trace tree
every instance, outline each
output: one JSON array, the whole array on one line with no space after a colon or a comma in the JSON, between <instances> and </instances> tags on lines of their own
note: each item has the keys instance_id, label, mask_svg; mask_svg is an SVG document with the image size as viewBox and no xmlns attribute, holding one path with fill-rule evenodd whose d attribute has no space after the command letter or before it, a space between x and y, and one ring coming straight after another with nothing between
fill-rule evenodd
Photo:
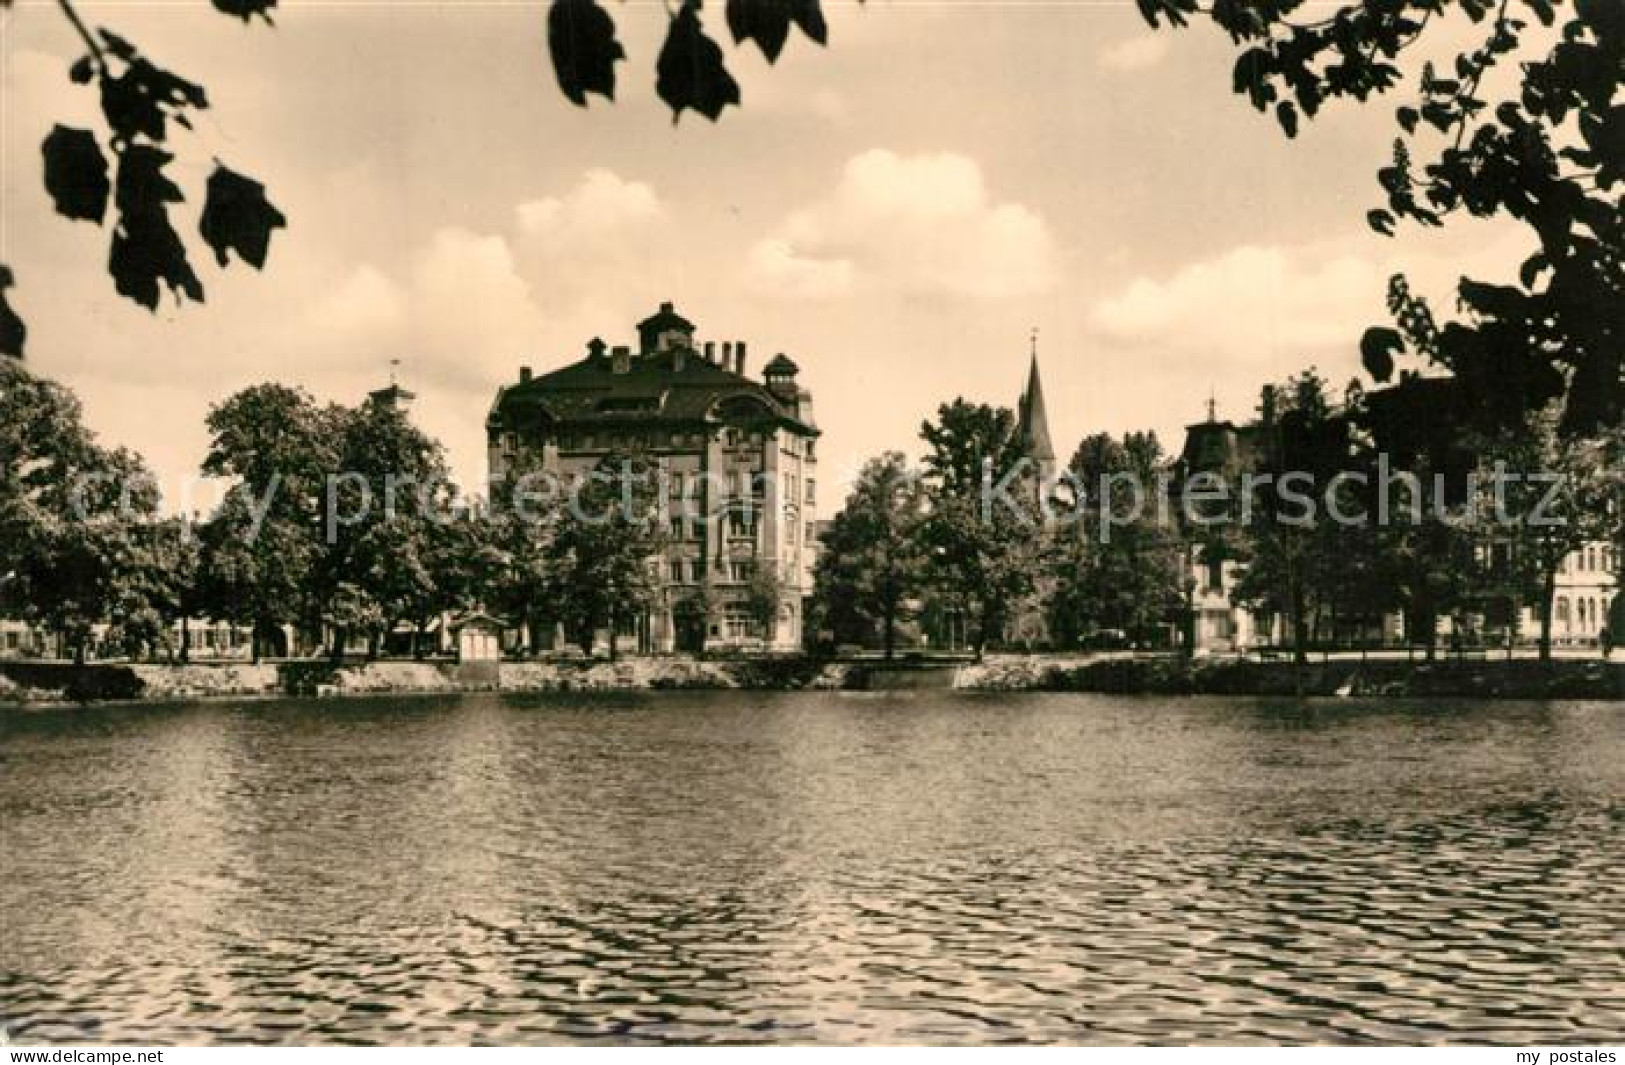
<instances>
[{"instance_id":1,"label":"tree","mask_svg":"<svg viewBox=\"0 0 1625 1065\"><path fill-rule=\"evenodd\" d=\"M423 658L425 637L436 616L472 608L481 598L485 574L498 571L502 562L490 540L487 524L476 515L463 511L435 515L393 514L368 527L357 550L357 563L382 612L382 631L389 632L404 621L414 626L413 657Z\"/></svg>"},{"instance_id":2,"label":"tree","mask_svg":"<svg viewBox=\"0 0 1625 1065\"><path fill-rule=\"evenodd\" d=\"M1233 594L1236 600L1287 620L1295 667L1306 661L1312 622L1335 597L1328 588L1330 574L1336 571L1342 528L1325 507L1328 494L1340 474L1351 468L1353 457L1348 421L1333 412L1324 379L1311 367L1280 386L1265 386L1261 402L1260 453L1255 472L1260 481L1258 493L1245 512L1246 566Z\"/></svg>"},{"instance_id":3,"label":"tree","mask_svg":"<svg viewBox=\"0 0 1625 1065\"><path fill-rule=\"evenodd\" d=\"M47 495L90 460L93 450L92 436L84 424L81 404L67 388L30 373L19 361L0 359L0 578L15 571L23 548L39 531L48 514ZM61 501L59 492L52 497Z\"/></svg>"},{"instance_id":4,"label":"tree","mask_svg":"<svg viewBox=\"0 0 1625 1065\"><path fill-rule=\"evenodd\" d=\"M155 482L138 455L123 449L109 451L93 446L81 455L81 463L62 471L67 475L45 489L41 520L21 548L15 575L25 616L61 634L77 663L83 664L94 627L106 619L125 592L123 585L138 569L138 547L133 530L155 517L159 500Z\"/></svg>"},{"instance_id":5,"label":"tree","mask_svg":"<svg viewBox=\"0 0 1625 1065\"><path fill-rule=\"evenodd\" d=\"M93 627L108 619L118 603L128 600L143 578L143 530L154 520L159 500L155 481L140 458L128 450L102 448L84 425L80 404L66 388L29 373L18 360L0 360L0 607L59 632L79 662L84 660Z\"/></svg>"},{"instance_id":6,"label":"tree","mask_svg":"<svg viewBox=\"0 0 1625 1065\"><path fill-rule=\"evenodd\" d=\"M1558 572L1567 556L1594 540L1610 538L1610 517L1605 496L1606 445L1599 439L1576 439L1561 432L1562 410L1554 404L1526 416L1524 423L1485 442L1486 457L1514 475L1488 489L1499 542L1488 545L1503 559L1506 583L1514 589L1532 588L1540 627L1538 643L1541 661L1551 658L1552 614Z\"/></svg>"},{"instance_id":7,"label":"tree","mask_svg":"<svg viewBox=\"0 0 1625 1065\"><path fill-rule=\"evenodd\" d=\"M1022 455L1014 434L1015 418L1011 411L959 400L940 406L936 420L922 425L921 434L929 449L925 459L928 512L923 529L933 587L949 608L959 610L968 621L973 650L978 659L1021 601L1032 594L1040 566L1044 532L1038 501L1038 469Z\"/></svg>"},{"instance_id":8,"label":"tree","mask_svg":"<svg viewBox=\"0 0 1625 1065\"><path fill-rule=\"evenodd\" d=\"M305 391L281 385L263 384L242 390L213 408L206 420L213 439L202 472L231 481L220 507L201 529L200 601L212 617L251 627L253 655L256 662L283 626L316 626L320 609L315 593L317 568L324 558L324 493L327 479L339 466L343 416L340 408L319 406Z\"/></svg>"},{"instance_id":9,"label":"tree","mask_svg":"<svg viewBox=\"0 0 1625 1065\"><path fill-rule=\"evenodd\" d=\"M563 509L551 542L544 587L558 614L588 656L592 654L597 630L608 629L610 659L617 658L619 627L651 604L658 588L653 567L664 542L655 471L646 460L626 455L610 455L580 481Z\"/></svg>"},{"instance_id":10,"label":"tree","mask_svg":"<svg viewBox=\"0 0 1625 1065\"><path fill-rule=\"evenodd\" d=\"M1141 643L1181 605L1184 574L1182 541L1175 526L1164 518L1160 493L1163 459L1160 444L1153 433L1129 433L1121 443L1102 433L1083 439L1068 466L1068 477L1080 498L1070 532L1057 546L1055 588L1049 603L1051 631L1056 643L1077 645L1098 628L1119 628ZM1132 485L1132 500L1120 497Z\"/></svg>"},{"instance_id":11,"label":"tree","mask_svg":"<svg viewBox=\"0 0 1625 1065\"><path fill-rule=\"evenodd\" d=\"M543 645L542 630L561 621L557 603L552 596L554 543L563 512L558 495L539 491L542 486L557 484L543 468L540 457L532 449L519 450L501 478L491 481L488 521L491 565L485 572L483 586L493 606L520 624L533 651Z\"/></svg>"},{"instance_id":12,"label":"tree","mask_svg":"<svg viewBox=\"0 0 1625 1065\"><path fill-rule=\"evenodd\" d=\"M770 646L774 640L784 595L784 584L774 566L764 560L757 563L753 568L745 590L744 604L750 617L760 628L766 643Z\"/></svg>"},{"instance_id":13,"label":"tree","mask_svg":"<svg viewBox=\"0 0 1625 1065\"><path fill-rule=\"evenodd\" d=\"M377 657L382 636L398 621L412 619L422 628L426 613L459 599L457 594L441 597L438 580L446 527L457 520L442 447L412 424L401 406L374 397L354 409L335 411L330 420L337 424L338 439L335 472L326 482L322 525L324 546L313 574L313 589L332 637L332 655L339 657L352 634L366 634L369 657Z\"/></svg>"},{"instance_id":14,"label":"tree","mask_svg":"<svg viewBox=\"0 0 1625 1065\"><path fill-rule=\"evenodd\" d=\"M1395 111L1397 134L1391 164L1377 173L1387 204L1367 213L1372 228L1389 235L1401 219L1435 228L1454 216L1509 217L1530 227L1535 244L1512 285L1463 279L1457 291L1464 317L1441 327L1417 322L1404 277L1396 277L1390 303L1400 328L1372 328L1360 343L1366 367L1379 382L1392 378L1396 356L1405 352L1449 370L1475 399L1465 410L1485 428L1515 426L1523 414L1560 400L1564 433L1582 435L1625 415L1620 315L1610 312L1625 298L1625 226L1616 189L1625 178L1625 157L1619 150L1625 115L1617 102L1625 63L1625 7L1608 0L1394 0L1343 3L1300 19L1301 0L1242 4L1228 0L1137 0L1152 26L1206 17L1227 33L1239 50L1232 86L1260 111L1272 112L1289 137L1330 102L1351 98L1362 103L1401 84L1398 56L1427 40L1461 31L1457 13L1472 26L1472 41L1440 69L1424 62L1414 99ZM1516 66L1522 78L1500 80L1491 74L1497 66Z\"/></svg>"},{"instance_id":15,"label":"tree","mask_svg":"<svg viewBox=\"0 0 1625 1065\"><path fill-rule=\"evenodd\" d=\"M889 451L865 464L847 501L826 532L815 575L815 604L839 643L867 644L877 638L888 660L894 657L899 625L911 619L926 582L925 495L918 472L910 468L903 454Z\"/></svg>"},{"instance_id":16,"label":"tree","mask_svg":"<svg viewBox=\"0 0 1625 1065\"><path fill-rule=\"evenodd\" d=\"M132 540L128 570L117 583L116 595L109 609L110 638L123 645L131 656L150 655L161 649L171 661L175 659L177 648L173 635L177 623L182 630L178 649L182 662L190 659L190 619L197 609L200 554L198 541L187 519L175 517L142 522L130 529Z\"/></svg>"}]
</instances>

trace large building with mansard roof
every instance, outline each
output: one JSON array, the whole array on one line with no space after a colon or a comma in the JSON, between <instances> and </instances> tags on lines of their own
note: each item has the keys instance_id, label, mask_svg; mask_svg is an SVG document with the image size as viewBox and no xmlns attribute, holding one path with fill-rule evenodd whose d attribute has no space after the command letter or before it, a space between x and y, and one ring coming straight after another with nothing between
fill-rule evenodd
<instances>
[{"instance_id":1,"label":"large building with mansard roof","mask_svg":"<svg viewBox=\"0 0 1625 1065\"><path fill-rule=\"evenodd\" d=\"M760 378L751 377L745 341L697 341L695 326L667 303L637 325L637 346L590 341L581 358L539 376L522 367L517 381L500 389L487 419L489 467L495 481L524 456L543 471L565 478L584 475L612 454L645 454L663 468L674 499L690 501L672 508L657 601L621 635L645 652L696 651L708 646L793 649L801 645L804 603L812 591L818 438L810 393L800 384L798 364L781 353L765 364ZM781 593L777 619L765 626L746 598L761 566L776 572Z\"/></svg>"}]
</instances>

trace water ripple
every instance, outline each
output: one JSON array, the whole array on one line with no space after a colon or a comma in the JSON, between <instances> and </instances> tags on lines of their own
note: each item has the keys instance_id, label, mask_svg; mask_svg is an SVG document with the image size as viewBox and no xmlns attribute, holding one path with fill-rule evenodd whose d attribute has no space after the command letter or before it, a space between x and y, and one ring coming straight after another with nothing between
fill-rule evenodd
<instances>
[{"instance_id":1,"label":"water ripple","mask_svg":"<svg viewBox=\"0 0 1625 1065\"><path fill-rule=\"evenodd\" d=\"M780 697L417 700L91 710L0 717L0 823L7 862L0 926L0 1022L17 1041L233 1043L1090 1042L1557 1043L1625 1038L1625 930L1617 872L1625 855L1625 733L1612 705L1331 705L1239 701Z\"/></svg>"}]
</instances>

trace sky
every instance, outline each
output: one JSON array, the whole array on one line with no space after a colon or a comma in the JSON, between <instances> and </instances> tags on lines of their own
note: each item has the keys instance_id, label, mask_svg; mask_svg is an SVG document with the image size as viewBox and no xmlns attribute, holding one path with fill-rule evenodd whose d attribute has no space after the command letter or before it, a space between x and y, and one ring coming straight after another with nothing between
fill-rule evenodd
<instances>
[{"instance_id":1,"label":"sky","mask_svg":"<svg viewBox=\"0 0 1625 1065\"><path fill-rule=\"evenodd\" d=\"M100 128L93 92L67 78L79 43L52 3L22 0L0 17L0 257L18 278L10 299L30 325L29 367L76 389L101 440L138 449L158 472L174 508L207 449L206 411L236 390L267 379L300 384L320 398L355 404L398 368L420 424L446 444L456 475L467 485L484 478L484 419L499 385L576 360L590 338L632 343L635 323L669 299L711 340L746 340L753 374L779 351L797 360L816 404L826 485L847 482L864 459L889 448L917 454L919 423L954 396L1014 406L1024 381L1034 328L1055 445L1064 458L1085 433L1154 429L1172 450L1213 397L1221 417L1250 417L1261 385L1313 364L1339 388L1358 373L1358 336L1383 319L1386 279L1400 269L1445 312L1458 274L1502 271L1522 246L1516 233L1488 223L1378 237L1363 223L1394 136L1391 101L1324 112L1292 141L1229 89L1234 50L1215 28L1152 32L1129 0L827 1L828 47L793 36L776 66L727 38L718 2L703 15L742 87L743 103L713 124L690 112L675 123L652 85L666 9L647 0L609 3L627 50L616 99L577 109L558 92L547 56L545 6L538 1L284 0L273 27L240 24L200 3L82 2L87 21L109 25L161 64L208 87L211 107L193 134L178 133L175 175L189 193L175 216L207 289L207 303L143 308L116 295L104 268L108 231L54 216L41 179L39 144L55 123ZM275 234L266 270L217 269L195 232L203 185L214 159L263 180L290 227Z\"/></svg>"}]
</instances>

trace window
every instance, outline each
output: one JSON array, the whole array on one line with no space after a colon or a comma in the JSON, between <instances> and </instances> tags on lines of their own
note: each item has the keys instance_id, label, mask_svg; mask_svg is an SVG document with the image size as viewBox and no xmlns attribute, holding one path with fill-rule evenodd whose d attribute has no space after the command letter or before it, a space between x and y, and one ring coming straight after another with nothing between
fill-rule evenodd
<instances>
[{"instance_id":1,"label":"window","mask_svg":"<svg viewBox=\"0 0 1625 1065\"><path fill-rule=\"evenodd\" d=\"M751 579L755 571L755 563L751 560L739 560L729 563L729 570L731 578L734 582L744 583Z\"/></svg>"},{"instance_id":2,"label":"window","mask_svg":"<svg viewBox=\"0 0 1625 1065\"><path fill-rule=\"evenodd\" d=\"M703 559L691 559L689 562L690 578L691 582L697 584L702 582L704 578L704 570L705 564Z\"/></svg>"},{"instance_id":3,"label":"window","mask_svg":"<svg viewBox=\"0 0 1625 1065\"><path fill-rule=\"evenodd\" d=\"M1554 613L1554 617L1556 621L1566 626L1570 623L1570 606L1568 598L1563 596L1558 596L1555 602Z\"/></svg>"},{"instance_id":4,"label":"window","mask_svg":"<svg viewBox=\"0 0 1625 1065\"><path fill-rule=\"evenodd\" d=\"M684 561L680 559L674 559L669 561L668 570L669 580L673 583L683 583L685 574L685 568Z\"/></svg>"},{"instance_id":5,"label":"window","mask_svg":"<svg viewBox=\"0 0 1625 1065\"><path fill-rule=\"evenodd\" d=\"M669 534L671 539L681 541L684 537L686 524L682 518L675 517L669 520Z\"/></svg>"},{"instance_id":6,"label":"window","mask_svg":"<svg viewBox=\"0 0 1625 1065\"><path fill-rule=\"evenodd\" d=\"M1206 591L1211 592L1222 592L1223 570L1222 560L1214 559L1206 562Z\"/></svg>"},{"instance_id":7,"label":"window","mask_svg":"<svg viewBox=\"0 0 1625 1065\"><path fill-rule=\"evenodd\" d=\"M726 639L735 641L750 639L757 635L758 626L756 620L745 607L735 605L726 608L724 618L724 635Z\"/></svg>"},{"instance_id":8,"label":"window","mask_svg":"<svg viewBox=\"0 0 1625 1065\"><path fill-rule=\"evenodd\" d=\"M808 478L805 483L805 502L809 507L814 505L816 501L816 483L814 479Z\"/></svg>"},{"instance_id":9,"label":"window","mask_svg":"<svg viewBox=\"0 0 1625 1065\"><path fill-rule=\"evenodd\" d=\"M14 651L18 650L20 646L20 633L14 631L5 633L5 645L7 650Z\"/></svg>"},{"instance_id":10,"label":"window","mask_svg":"<svg viewBox=\"0 0 1625 1065\"><path fill-rule=\"evenodd\" d=\"M755 513L751 508L742 507L731 510L728 515L729 529L729 535L735 537L753 537L755 533Z\"/></svg>"}]
</instances>

